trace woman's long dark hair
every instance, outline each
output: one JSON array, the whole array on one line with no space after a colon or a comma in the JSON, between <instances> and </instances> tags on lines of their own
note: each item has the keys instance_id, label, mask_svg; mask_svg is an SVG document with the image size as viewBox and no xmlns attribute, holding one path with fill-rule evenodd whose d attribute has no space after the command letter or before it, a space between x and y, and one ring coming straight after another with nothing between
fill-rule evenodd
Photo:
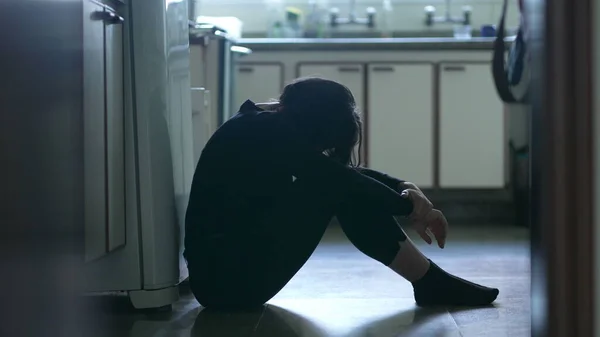
<instances>
[{"instance_id":1,"label":"woman's long dark hair","mask_svg":"<svg viewBox=\"0 0 600 337\"><path fill-rule=\"evenodd\" d=\"M296 79L285 87L279 99L282 110L291 114L296 122L307 132L313 145L322 149L331 158L347 165L357 166L361 164L362 128L362 123L353 94L347 87L335 81L316 77ZM353 151L358 144L358 157Z\"/></svg>"}]
</instances>

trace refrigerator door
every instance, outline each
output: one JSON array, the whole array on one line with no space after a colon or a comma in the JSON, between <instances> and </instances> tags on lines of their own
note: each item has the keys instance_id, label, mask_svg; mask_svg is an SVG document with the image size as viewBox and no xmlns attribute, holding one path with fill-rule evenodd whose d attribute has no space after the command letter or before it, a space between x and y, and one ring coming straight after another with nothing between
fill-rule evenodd
<instances>
[{"instance_id":1,"label":"refrigerator door","mask_svg":"<svg viewBox=\"0 0 600 337\"><path fill-rule=\"evenodd\" d=\"M185 178L191 169L186 167L190 161L186 152L191 148L189 140L191 131L185 131L191 120L189 69L188 1L167 2L166 7L164 0L146 0L141 2L132 2L132 37L135 66L135 93L139 175L141 252L143 289L149 293L175 286L188 275L182 274L181 239L183 235L182 221L177 217L177 195L185 197ZM133 301L138 299L137 295L131 297ZM150 20L153 24L147 25Z\"/></svg>"},{"instance_id":2,"label":"refrigerator door","mask_svg":"<svg viewBox=\"0 0 600 337\"><path fill-rule=\"evenodd\" d=\"M83 128L84 140L84 182L85 250L85 261L90 262L107 254L107 220L106 167L105 162L106 148L105 125L105 70L104 47L104 23L101 18L105 11L103 7L91 2L83 1L83 12L84 20L83 25L84 43L83 54L84 108Z\"/></svg>"}]
</instances>

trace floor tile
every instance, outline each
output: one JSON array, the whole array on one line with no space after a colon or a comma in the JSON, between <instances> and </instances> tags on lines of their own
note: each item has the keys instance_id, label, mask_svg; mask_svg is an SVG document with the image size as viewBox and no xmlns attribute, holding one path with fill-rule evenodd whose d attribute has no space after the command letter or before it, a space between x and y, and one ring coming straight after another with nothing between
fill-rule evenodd
<instances>
[{"instance_id":1,"label":"floor tile","mask_svg":"<svg viewBox=\"0 0 600 337\"><path fill-rule=\"evenodd\" d=\"M507 336L514 337L525 337L530 336L531 332L530 327L530 302L528 298L522 299L513 298L498 301L493 307L481 309L475 311L461 310L450 310L451 315L458 325L463 336L468 337L490 336L491 337Z\"/></svg>"}]
</instances>

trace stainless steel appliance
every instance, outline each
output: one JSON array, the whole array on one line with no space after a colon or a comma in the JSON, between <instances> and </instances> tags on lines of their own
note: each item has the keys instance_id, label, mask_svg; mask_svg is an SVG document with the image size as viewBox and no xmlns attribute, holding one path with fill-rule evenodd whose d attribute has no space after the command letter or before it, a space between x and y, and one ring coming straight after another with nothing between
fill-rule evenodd
<instances>
[{"instance_id":1,"label":"stainless steel appliance","mask_svg":"<svg viewBox=\"0 0 600 337\"><path fill-rule=\"evenodd\" d=\"M250 54L252 50L237 45L235 40L229 36L225 30L211 24L194 23L190 21L190 66L191 86L193 90L204 89L209 101L207 114L210 132L214 132L223 122L230 118L237 108L233 106L235 82L233 67L239 57ZM202 109L191 107L194 111Z\"/></svg>"},{"instance_id":2,"label":"stainless steel appliance","mask_svg":"<svg viewBox=\"0 0 600 337\"><path fill-rule=\"evenodd\" d=\"M85 290L91 294L118 291L127 291L135 308L151 308L169 306L179 299L178 284L187 277L187 269L182 255L183 229L183 216L194 171L189 64L187 1L170 1L158 0L130 1L113 8L91 0L85 0L83 4L83 88L84 116L83 131L85 155L83 168L85 179Z\"/></svg>"}]
</instances>

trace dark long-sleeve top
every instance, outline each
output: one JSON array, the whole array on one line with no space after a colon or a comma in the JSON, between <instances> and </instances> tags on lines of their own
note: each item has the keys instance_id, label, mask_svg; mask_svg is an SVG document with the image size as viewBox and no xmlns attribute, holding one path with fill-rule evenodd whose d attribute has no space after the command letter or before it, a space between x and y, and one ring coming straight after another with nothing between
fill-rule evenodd
<instances>
[{"instance_id":1,"label":"dark long-sleeve top","mask_svg":"<svg viewBox=\"0 0 600 337\"><path fill-rule=\"evenodd\" d=\"M311 148L305 138L301 136L285 113L264 111L249 100L241 106L239 113L219 128L208 141L201 155L194 175L186 217L186 251L199 240L206 237L239 231L239 226L251 227L254 220L258 220L291 185L295 179L310 179L319 187L338 190L340 195L350 195L355 202L378 208L389 215L409 215L412 211L412 202L400 196L397 190L400 180L370 169L353 167L342 164Z\"/></svg>"}]
</instances>

